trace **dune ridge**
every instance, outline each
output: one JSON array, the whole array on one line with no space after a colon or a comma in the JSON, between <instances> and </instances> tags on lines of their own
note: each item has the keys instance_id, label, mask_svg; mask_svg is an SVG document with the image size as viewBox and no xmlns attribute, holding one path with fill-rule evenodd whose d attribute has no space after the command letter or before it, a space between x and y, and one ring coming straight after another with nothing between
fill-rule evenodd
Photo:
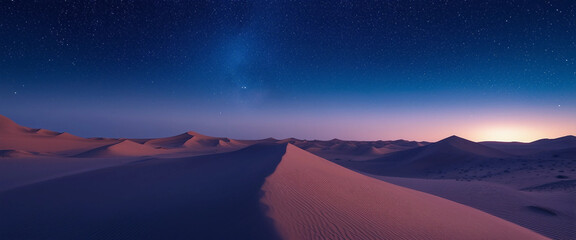
<instances>
[{"instance_id":1,"label":"dune ridge","mask_svg":"<svg viewBox=\"0 0 576 240\"><path fill-rule=\"evenodd\" d=\"M354 169L373 174L395 176L423 176L432 172L481 162L487 159L502 159L514 156L503 152L456 136L452 136L438 142L406 150L393 152L386 154L381 157L365 161L358 161L342 162L341 165Z\"/></svg>"},{"instance_id":2,"label":"dune ridge","mask_svg":"<svg viewBox=\"0 0 576 240\"><path fill-rule=\"evenodd\" d=\"M217 147L224 148L248 146L248 144L245 144L240 141L235 140L227 138L212 137L200 134L196 132L190 131L176 136L163 138L151 139L144 142L145 145L150 145L155 147L168 148L190 148L195 149L217 148Z\"/></svg>"},{"instance_id":3,"label":"dune ridge","mask_svg":"<svg viewBox=\"0 0 576 240\"><path fill-rule=\"evenodd\" d=\"M75 155L75 157L97 157L128 156L143 156L159 154L163 153L162 149L156 149L151 147L147 145L140 144L130 140L125 139L120 142L100 147Z\"/></svg>"},{"instance_id":4,"label":"dune ridge","mask_svg":"<svg viewBox=\"0 0 576 240\"><path fill-rule=\"evenodd\" d=\"M61 177L0 192L0 236L4 239L104 239L208 239L272 240L279 239L260 201L260 190L266 176L272 173L286 150L285 144L258 144L234 152L193 157L153 159L104 168Z\"/></svg>"},{"instance_id":5,"label":"dune ridge","mask_svg":"<svg viewBox=\"0 0 576 240\"><path fill-rule=\"evenodd\" d=\"M242 183L248 175L242 175L243 170L267 179L274 185L252 185L252 189L266 190L266 186L289 186L266 192L275 196L285 194L292 204L275 201L269 196L251 195L252 203L257 202L272 214L280 209L289 209L288 214L270 215L285 238L292 239L310 238L387 239L390 232L409 238L426 238L429 233L422 221L413 231L386 221L390 219L397 221L420 217L417 212L425 212L431 217L439 212L430 213L430 208L444 209L444 205L415 207L411 210L402 209L409 203L416 204L410 195L391 187L360 180L344 168L333 168L326 159L355 170L367 169L377 173L424 178L397 182L402 186L430 193L477 208L556 239L571 239L571 225L576 217L572 210L575 166L573 137L543 140L529 146L540 152L524 157L453 136L436 143L405 141L347 141L335 139L329 141L289 139L236 140L227 138L206 136L192 131L172 137L149 139L82 138L71 134L21 126L0 114L0 202L15 196L11 205L18 210L11 213L0 204L0 215L25 225L41 223L27 229L8 224L18 230L0 227L0 231L18 236L29 236L26 230L40 237L42 232L60 234L57 229L65 229L75 226L80 233L86 233L87 225L66 221L52 224L49 216L56 215L73 220L91 219L96 221L98 236L119 236L124 233L142 236L139 232L161 232L149 222L145 223L150 230L143 230L141 225L131 223L125 219L139 219L124 214L111 225L89 216L83 217L70 212L65 212L42 215L49 208L66 209L72 206L78 212L95 215L84 202L74 205L73 201L91 201L85 196L108 201L102 207L104 213L111 213L107 207L117 208L119 203L112 202L114 191L106 191L113 187L124 197L132 197L132 205L150 201L161 204L152 196L165 194L165 188L202 198L203 193L223 190L210 188L213 180L220 183L231 181ZM284 157L277 148L272 159L284 159L267 162L267 172L278 166L277 171L262 173L252 172L266 161L263 155L274 146L281 146L288 143L294 144L283 148ZM143 208L140 217L160 216ZM502 193L495 196L482 196L486 189ZM68 204L43 203L42 198L55 203L68 201L62 196L72 197ZM164 176L155 174L175 175L171 181L158 181ZM447 222L438 217L431 226L443 225ZM63 192L77 187L81 196ZM306 223L305 229L295 221L289 220L290 214L299 221ZM430 179L451 179L441 184L435 184ZM209 183L205 186L191 185L186 181ZM302 209L309 212L308 218L300 218ZM51 224L60 226L55 229L40 229ZM378 218L386 211L391 212L387 219ZM197 176L180 175L176 172L201 174ZM158 178L152 180L140 175L144 173ZM27 205L41 212L23 210ZM92 186L101 186L94 196ZM391 193L396 198L383 196L383 192ZM522 196L530 196L528 200L516 201ZM153 170L145 166L154 166L165 170ZM292 174L294 168L306 174ZM282 178L287 172L296 177ZM136 178L130 183L124 184L131 176ZM202 162L206 164L195 165L188 161ZM456 227L461 231L468 231L467 227ZM234 223L235 231L244 232ZM294 163L294 157L300 158L301 162ZM179 229L177 235L189 231ZM261 214L260 209L249 214ZM311 152L321 157L316 157L305 152ZM13 194L23 191L26 195ZM204 216L213 217L208 211ZM189 179L178 182L173 179ZM485 199L478 203L473 199ZM137 209L126 205L126 209Z\"/></svg>"},{"instance_id":6,"label":"dune ridge","mask_svg":"<svg viewBox=\"0 0 576 240\"><path fill-rule=\"evenodd\" d=\"M576 136L570 135L566 136L553 139L542 139L534 141L529 143L513 142L503 142L489 141L481 142L481 144L506 152L517 155L531 155L538 154L545 151L556 151L565 149L576 148Z\"/></svg>"},{"instance_id":7,"label":"dune ridge","mask_svg":"<svg viewBox=\"0 0 576 240\"><path fill-rule=\"evenodd\" d=\"M546 239L545 237L522 227L474 209L441 198L394 185L356 173L288 144L286 152L274 173L267 177L263 187L265 194L261 201L270 208L269 213L282 237L286 239L456 239Z\"/></svg>"}]
</instances>

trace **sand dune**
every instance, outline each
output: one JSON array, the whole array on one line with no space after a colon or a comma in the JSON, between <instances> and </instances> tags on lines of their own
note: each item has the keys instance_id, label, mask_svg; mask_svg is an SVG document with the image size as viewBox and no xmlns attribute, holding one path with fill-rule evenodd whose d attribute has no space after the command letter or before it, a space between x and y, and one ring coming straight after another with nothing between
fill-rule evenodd
<instances>
[{"instance_id":1,"label":"sand dune","mask_svg":"<svg viewBox=\"0 0 576 240\"><path fill-rule=\"evenodd\" d=\"M465 181L428 179L405 178L373 176L387 182L432 194L470 206L536 231L554 239L565 240L573 239L576 234L576 214L574 202L576 198L576 192L564 191L570 187L576 190L574 180L569 180L565 182L541 186L523 191L502 184L480 181Z\"/></svg>"},{"instance_id":2,"label":"sand dune","mask_svg":"<svg viewBox=\"0 0 576 240\"><path fill-rule=\"evenodd\" d=\"M118 142L119 141L114 139L98 140L81 138L68 133L63 133L42 129L33 129L21 126L9 119L1 115L0 116L0 149L9 150L15 150L29 152L65 155L72 155L98 147Z\"/></svg>"},{"instance_id":3,"label":"sand dune","mask_svg":"<svg viewBox=\"0 0 576 240\"><path fill-rule=\"evenodd\" d=\"M576 167L569 148L554 149L550 146L556 144L564 146L571 141L569 137L550 144L546 141L538 143L546 150L538 152L544 159L531 160L521 159L501 151L453 136L437 143L399 141L346 141L335 139L328 141L288 139L237 140L207 136L192 132L166 138L144 139L83 138L66 133L24 127L0 115L0 238L7 239L256 239L538 239L543 237L521 227L468 207L440 198L394 185L356 173L309 153L314 153L357 170L367 169L377 173L393 173L403 175L477 179L492 182L469 186L481 193L476 187L498 183L507 186L491 188L504 195L501 205L478 204L457 198L475 195L459 193L461 184L442 184L450 194L443 195L426 188L422 190L478 208L558 239L563 239L570 234L570 220L576 219L568 204L575 198L567 193L573 189L573 174L567 171ZM498 200L498 196L478 195L483 202L490 203ZM511 200L526 197L515 205ZM542 224L541 218L551 218Z\"/></svg>"},{"instance_id":4,"label":"sand dune","mask_svg":"<svg viewBox=\"0 0 576 240\"><path fill-rule=\"evenodd\" d=\"M453 137L424 147L393 153L374 161L354 162L336 162L359 171L376 174L372 176L386 180L399 185L426 192L477 208L539 232L555 239L571 239L576 233L576 212L574 206L576 198L573 192L576 164L569 151L555 157L549 155L555 151L544 152L537 157L511 155L468 141ZM412 178L395 178L389 176L410 177Z\"/></svg>"},{"instance_id":5,"label":"sand dune","mask_svg":"<svg viewBox=\"0 0 576 240\"><path fill-rule=\"evenodd\" d=\"M260 141L240 141L227 138L220 138L207 136L193 132L188 132L177 136L153 139L136 139L132 140L126 139L102 138L84 138L73 135L69 133L52 131L44 129L34 129L21 126L9 119L0 115L0 150L10 150L35 153L59 157L68 156L93 157L132 156L142 156L164 154L172 156L187 156L234 151L250 145L258 143Z\"/></svg>"},{"instance_id":6,"label":"sand dune","mask_svg":"<svg viewBox=\"0 0 576 240\"><path fill-rule=\"evenodd\" d=\"M400 176L422 176L433 172L482 162L487 160L500 159L512 157L512 155L503 152L456 136L452 136L437 142L421 147L406 150L394 152L372 160L359 162L342 162L341 164L348 167L362 171L379 175Z\"/></svg>"},{"instance_id":7,"label":"sand dune","mask_svg":"<svg viewBox=\"0 0 576 240\"><path fill-rule=\"evenodd\" d=\"M4 134L15 133L30 132L33 130L19 125L10 119L2 115L0 115L0 132Z\"/></svg>"},{"instance_id":8,"label":"sand dune","mask_svg":"<svg viewBox=\"0 0 576 240\"><path fill-rule=\"evenodd\" d=\"M125 157L95 158L81 158L37 155L30 156L28 153L23 155L14 157L0 157L0 192L11 189L52 179L65 176L94 170L124 164L130 162L141 160L141 158Z\"/></svg>"},{"instance_id":9,"label":"sand dune","mask_svg":"<svg viewBox=\"0 0 576 240\"><path fill-rule=\"evenodd\" d=\"M566 136L554 139L543 139L537 140L531 143L530 144L538 146L541 148L552 149L558 149L574 147L576 146L576 136L571 135L567 135L569 136Z\"/></svg>"},{"instance_id":10,"label":"sand dune","mask_svg":"<svg viewBox=\"0 0 576 240\"><path fill-rule=\"evenodd\" d=\"M289 139L279 140L278 143L290 143L300 148L313 153L326 159L338 161L358 161L374 159L389 153L410 149L426 145L429 143L425 142L420 142L400 140L392 141L346 141L338 139L334 139L327 141L313 140L313 141L294 139L296 138L287 138Z\"/></svg>"},{"instance_id":11,"label":"sand dune","mask_svg":"<svg viewBox=\"0 0 576 240\"><path fill-rule=\"evenodd\" d=\"M188 157L237 150L248 145L232 140L226 142L224 138L214 138L219 140L217 147L203 146L173 149L141 144L128 139L100 138L92 138L86 139L70 134L41 129L34 129L21 126L9 119L0 115L0 165L0 191L43 181L72 174L76 174L101 168L108 167L144 159L148 156L161 157ZM145 139L141 142L151 141L149 139ZM186 142L189 138L181 142ZM160 139L161 142L166 139Z\"/></svg>"},{"instance_id":12,"label":"sand dune","mask_svg":"<svg viewBox=\"0 0 576 240\"><path fill-rule=\"evenodd\" d=\"M18 150L0 150L0 158L16 158L29 157L33 157L38 155L30 152Z\"/></svg>"},{"instance_id":13,"label":"sand dune","mask_svg":"<svg viewBox=\"0 0 576 240\"><path fill-rule=\"evenodd\" d=\"M50 136L56 136L60 134L59 132L51 131L52 130L40 129L34 129L33 132L37 133L35 134Z\"/></svg>"},{"instance_id":14,"label":"sand dune","mask_svg":"<svg viewBox=\"0 0 576 240\"><path fill-rule=\"evenodd\" d=\"M286 153L274 173L267 178L263 188L265 194L262 201L270 208L269 213L282 237L286 239L462 239L545 239L544 237L528 230L480 211L437 197L383 182L354 172L311 154L292 145L288 145Z\"/></svg>"},{"instance_id":15,"label":"sand dune","mask_svg":"<svg viewBox=\"0 0 576 240\"><path fill-rule=\"evenodd\" d=\"M496 238L517 239L545 239L531 231L468 207L436 197L389 184L348 170L291 145L279 144L259 144L234 152L187 158L163 159L152 159L61 177L0 192L0 235L8 239L37 239L41 238L64 239L268 239L332 239L336 238L355 239L492 239ZM119 146L133 146L138 143L125 141Z\"/></svg>"},{"instance_id":16,"label":"sand dune","mask_svg":"<svg viewBox=\"0 0 576 240\"><path fill-rule=\"evenodd\" d=\"M0 235L4 239L218 239L277 239L276 233L270 221L266 216L259 201L261 188L266 176L272 173L285 151L285 145L256 145L236 152L187 158L167 159L154 159L97 170L50 180L6 191L0 193Z\"/></svg>"},{"instance_id":17,"label":"sand dune","mask_svg":"<svg viewBox=\"0 0 576 240\"><path fill-rule=\"evenodd\" d=\"M184 143L193 137L195 133L191 132L187 132L176 136L170 137L153 139L145 141L144 144L149 145L160 147L169 148L174 148L183 147Z\"/></svg>"},{"instance_id":18,"label":"sand dune","mask_svg":"<svg viewBox=\"0 0 576 240\"><path fill-rule=\"evenodd\" d=\"M130 140L124 140L120 142L96 148L76 155L76 157L107 157L120 156L118 157L127 156L147 156L161 154L166 152L162 149L158 149L145 145L134 142Z\"/></svg>"},{"instance_id":19,"label":"sand dune","mask_svg":"<svg viewBox=\"0 0 576 240\"><path fill-rule=\"evenodd\" d=\"M191 131L172 137L152 139L144 142L145 145L149 145L157 147L168 148L179 148L183 147L192 148L202 149L211 148L230 148L244 147L248 145L239 141L234 140L227 138L220 138L207 136L194 132Z\"/></svg>"},{"instance_id":20,"label":"sand dune","mask_svg":"<svg viewBox=\"0 0 576 240\"><path fill-rule=\"evenodd\" d=\"M557 181L544 184L540 185L533 186L521 189L524 191L529 191L550 192L557 192L555 191L564 192L569 192L576 193L576 180L559 180L561 181ZM573 215L576 215L576 211L575 214Z\"/></svg>"},{"instance_id":21,"label":"sand dune","mask_svg":"<svg viewBox=\"0 0 576 240\"><path fill-rule=\"evenodd\" d=\"M565 148L557 150L552 150L542 151L535 154L533 156L537 158L559 159L576 159L576 147L572 147L570 148Z\"/></svg>"},{"instance_id":22,"label":"sand dune","mask_svg":"<svg viewBox=\"0 0 576 240\"><path fill-rule=\"evenodd\" d=\"M481 144L513 154L520 155L532 155L537 154L541 152L548 151L555 151L559 150L572 148L576 148L576 136L569 135L569 136L562 137L554 139L543 139L535 141L530 143L508 142L481 142Z\"/></svg>"}]
</instances>

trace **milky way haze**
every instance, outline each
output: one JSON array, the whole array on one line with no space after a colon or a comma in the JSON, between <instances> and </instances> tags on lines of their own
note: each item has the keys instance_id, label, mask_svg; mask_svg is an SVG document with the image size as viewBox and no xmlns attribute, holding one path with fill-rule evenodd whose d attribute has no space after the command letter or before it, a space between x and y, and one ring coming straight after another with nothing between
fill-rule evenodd
<instances>
[{"instance_id":1,"label":"milky way haze","mask_svg":"<svg viewBox=\"0 0 576 240\"><path fill-rule=\"evenodd\" d=\"M344 1L1 1L0 7L0 113L24 125L70 132L80 136L139 137L167 136L190 130L206 134L236 138L293 137L313 139L339 138L369 140L398 138L433 141L454 134L474 140L515 140L524 141L575 134L576 128L576 1L485 1L438 0L422 1Z\"/></svg>"}]
</instances>

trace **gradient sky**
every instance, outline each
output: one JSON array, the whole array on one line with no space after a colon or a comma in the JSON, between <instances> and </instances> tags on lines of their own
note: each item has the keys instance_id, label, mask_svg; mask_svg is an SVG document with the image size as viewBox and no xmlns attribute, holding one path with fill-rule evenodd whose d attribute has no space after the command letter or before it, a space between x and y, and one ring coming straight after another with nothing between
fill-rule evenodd
<instances>
[{"instance_id":1,"label":"gradient sky","mask_svg":"<svg viewBox=\"0 0 576 240\"><path fill-rule=\"evenodd\" d=\"M576 1L487 0L286 1L27 1L0 1L0 113L26 126L63 131L85 137L162 137L192 130L208 135L247 139L272 137L283 138L373 140L401 139L435 141L454 134L473 140L527 141L576 134Z\"/></svg>"}]
</instances>

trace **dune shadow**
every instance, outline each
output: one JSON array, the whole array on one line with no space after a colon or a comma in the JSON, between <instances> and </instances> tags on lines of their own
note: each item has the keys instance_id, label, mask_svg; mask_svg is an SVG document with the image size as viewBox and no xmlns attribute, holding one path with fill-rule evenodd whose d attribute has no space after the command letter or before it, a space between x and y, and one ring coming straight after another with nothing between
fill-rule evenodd
<instances>
[{"instance_id":1,"label":"dune shadow","mask_svg":"<svg viewBox=\"0 0 576 240\"><path fill-rule=\"evenodd\" d=\"M530 211L535 213L550 216L557 216L558 214L554 211L543 207L535 206L526 206L525 208Z\"/></svg>"},{"instance_id":2,"label":"dune shadow","mask_svg":"<svg viewBox=\"0 0 576 240\"><path fill-rule=\"evenodd\" d=\"M261 189L266 177L273 173L287 149L285 144L268 144L252 146L235 152L178 159L156 159L69 176L3 192L0 196L0 233L1 239L279 239L272 222L266 215L266 206L260 203Z\"/></svg>"}]
</instances>

